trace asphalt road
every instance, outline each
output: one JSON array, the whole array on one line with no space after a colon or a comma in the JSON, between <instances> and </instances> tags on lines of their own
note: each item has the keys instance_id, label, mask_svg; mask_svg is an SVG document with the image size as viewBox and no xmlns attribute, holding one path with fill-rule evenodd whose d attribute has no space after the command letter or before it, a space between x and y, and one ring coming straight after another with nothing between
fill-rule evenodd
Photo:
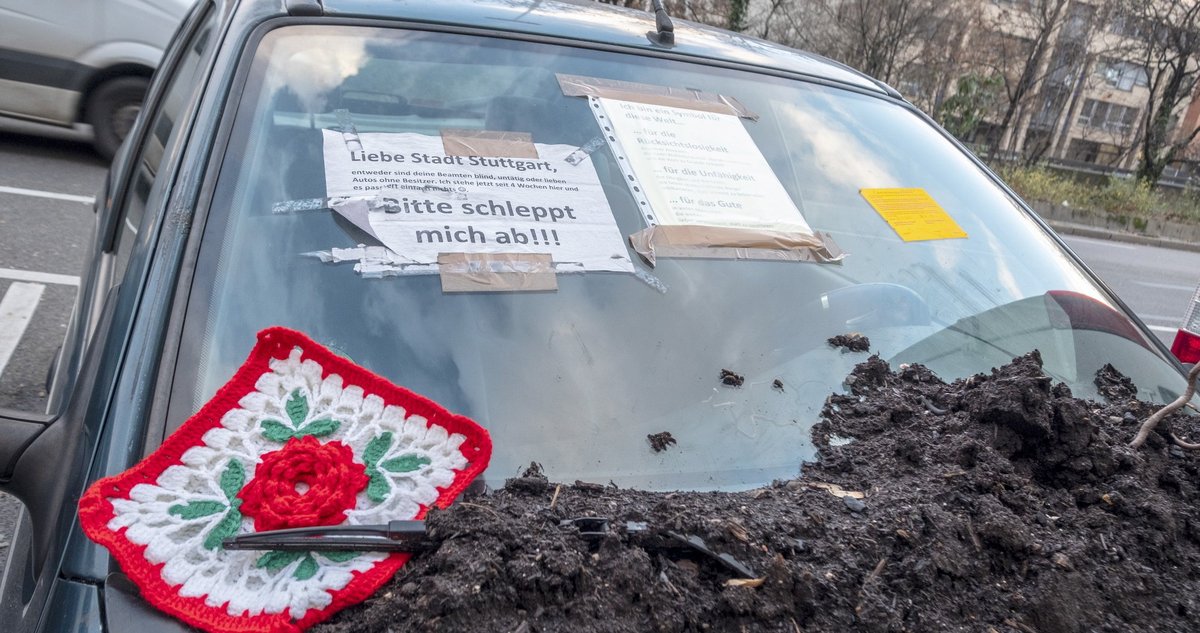
<instances>
[{"instance_id":1,"label":"asphalt road","mask_svg":"<svg viewBox=\"0 0 1200 633\"><path fill-rule=\"evenodd\" d=\"M0 123L0 407L39 410L45 405L45 376L61 341L72 308L86 247L90 242L94 218L89 199L100 189L107 166L93 153L80 133L54 131L51 138L28 135L29 131L47 131L30 125ZM1136 311L1161 339L1170 343L1196 284L1200 282L1200 253L1196 253L1068 236L1065 241ZM7 546L12 533L16 503L0 493L0 551Z\"/></svg>"},{"instance_id":2,"label":"asphalt road","mask_svg":"<svg viewBox=\"0 0 1200 633\"><path fill-rule=\"evenodd\" d=\"M90 200L101 186L108 166L90 150L89 146L66 133L53 140L14 133L12 129L27 130L29 126L0 129L0 297L15 294L20 301L0 299L0 328L0 362L10 350L8 363L0 363L0 406L35 411L44 406L46 375L61 342L74 302L85 252L92 236L94 216ZM19 335L15 348L4 343ZM24 319L28 319L24 332L18 332Z\"/></svg>"},{"instance_id":3,"label":"asphalt road","mask_svg":"<svg viewBox=\"0 0 1200 633\"><path fill-rule=\"evenodd\" d=\"M107 170L106 163L89 150L85 135L20 124L0 124L0 407L37 411L44 409L46 374L62 340L75 299L84 253L92 235L93 217L92 205L84 201L97 193ZM16 500L0 493L0 556L4 555L12 537L19 506ZM53 138L23 134L30 131L49 132Z\"/></svg>"}]
</instances>

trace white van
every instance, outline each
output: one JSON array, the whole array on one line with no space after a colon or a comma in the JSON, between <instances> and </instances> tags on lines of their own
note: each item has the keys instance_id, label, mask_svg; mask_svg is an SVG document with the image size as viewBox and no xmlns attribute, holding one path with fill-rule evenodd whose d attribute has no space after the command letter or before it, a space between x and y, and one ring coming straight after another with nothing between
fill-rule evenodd
<instances>
[{"instance_id":1,"label":"white van","mask_svg":"<svg viewBox=\"0 0 1200 633\"><path fill-rule=\"evenodd\" d=\"M0 0L0 116L16 118L67 127L83 124L92 126L96 151L110 159L135 120L151 76L178 24L194 0Z\"/></svg>"}]
</instances>

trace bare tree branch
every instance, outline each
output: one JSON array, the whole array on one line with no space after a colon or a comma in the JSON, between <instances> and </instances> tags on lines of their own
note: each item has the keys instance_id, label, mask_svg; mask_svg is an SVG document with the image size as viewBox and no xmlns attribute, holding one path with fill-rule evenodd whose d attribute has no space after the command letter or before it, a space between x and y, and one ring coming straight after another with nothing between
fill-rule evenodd
<instances>
[{"instance_id":1,"label":"bare tree branch","mask_svg":"<svg viewBox=\"0 0 1200 633\"><path fill-rule=\"evenodd\" d=\"M1147 74L1149 91L1142 113L1141 125L1145 129L1139 140L1139 158L1136 175L1140 181L1156 184L1164 171L1197 135L1196 129L1171 137L1181 106L1193 95L1200 77L1200 4L1192 0L1160 0L1153 2L1126 0L1122 6L1124 19L1130 22L1138 33L1136 57Z\"/></svg>"},{"instance_id":2,"label":"bare tree branch","mask_svg":"<svg viewBox=\"0 0 1200 633\"><path fill-rule=\"evenodd\" d=\"M1146 441L1150 434L1165 417L1184 407L1195 396L1197 377L1200 377L1200 362L1192 366L1187 376L1187 386L1183 394L1178 398L1160 409L1144 421L1135 437L1129 445L1133 448L1138 448ZM1200 445L1194 445L1184 442L1176 437L1172 436L1174 441L1182 447L1187 448L1200 448Z\"/></svg>"}]
</instances>

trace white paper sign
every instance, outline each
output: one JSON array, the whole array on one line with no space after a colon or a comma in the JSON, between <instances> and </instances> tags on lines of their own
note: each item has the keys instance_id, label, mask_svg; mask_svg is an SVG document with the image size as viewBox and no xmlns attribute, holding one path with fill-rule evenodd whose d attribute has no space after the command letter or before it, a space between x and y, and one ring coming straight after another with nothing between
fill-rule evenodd
<instances>
[{"instance_id":1,"label":"white paper sign","mask_svg":"<svg viewBox=\"0 0 1200 633\"><path fill-rule=\"evenodd\" d=\"M441 138L411 133L358 133L356 142L348 142L341 132L324 130L324 154L327 197L348 197L331 203L335 210L375 237L397 255L398 264L414 264L413 270L435 271L439 252L489 253L550 253L557 272L600 271L633 272L632 263L590 157L574 165L563 160L578 148L567 145L535 144L539 158L509 158L445 155Z\"/></svg>"},{"instance_id":2,"label":"white paper sign","mask_svg":"<svg viewBox=\"0 0 1200 633\"><path fill-rule=\"evenodd\" d=\"M619 161L636 183L635 196L643 194L652 210L651 223L664 225L691 224L813 234L811 229L737 116L604 98L593 98L601 105L600 112L611 124L613 150L625 158ZM602 127L609 127L603 119L598 119Z\"/></svg>"}]
</instances>

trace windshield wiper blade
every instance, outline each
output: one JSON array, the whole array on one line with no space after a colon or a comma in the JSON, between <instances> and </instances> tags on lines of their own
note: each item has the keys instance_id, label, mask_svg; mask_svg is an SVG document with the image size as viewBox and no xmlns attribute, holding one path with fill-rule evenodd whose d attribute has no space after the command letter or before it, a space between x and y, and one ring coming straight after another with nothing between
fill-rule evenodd
<instances>
[{"instance_id":1,"label":"windshield wiper blade","mask_svg":"<svg viewBox=\"0 0 1200 633\"><path fill-rule=\"evenodd\" d=\"M701 537L690 534L682 534L669 530L656 529L646 522L634 521L627 521L618 533L623 532L629 540L645 549L676 553L713 561L740 578L759 578L758 573L728 553L717 552L709 547ZM559 528L577 528L580 537L596 546L609 534L612 527L608 518L602 517L580 517L559 521Z\"/></svg>"},{"instance_id":2,"label":"windshield wiper blade","mask_svg":"<svg viewBox=\"0 0 1200 633\"><path fill-rule=\"evenodd\" d=\"M430 549L434 546L426 538L425 522L421 520L394 520L384 524L321 526L275 530L243 534L223 540L224 549L233 550L312 551L365 551L418 552Z\"/></svg>"},{"instance_id":3,"label":"windshield wiper blade","mask_svg":"<svg viewBox=\"0 0 1200 633\"><path fill-rule=\"evenodd\" d=\"M428 540L424 520L395 520L384 524L320 526L277 530L243 534L223 540L224 549L232 550L291 551L372 551L417 553L434 549L437 544ZM713 561L739 577L748 578L759 577L753 570L729 554L713 551L699 536L655 529L644 522L628 521L623 527L624 536L645 549L689 554ZM560 521L560 528L574 527L579 530L579 536L596 545L610 533L610 520L603 517L581 517Z\"/></svg>"}]
</instances>

